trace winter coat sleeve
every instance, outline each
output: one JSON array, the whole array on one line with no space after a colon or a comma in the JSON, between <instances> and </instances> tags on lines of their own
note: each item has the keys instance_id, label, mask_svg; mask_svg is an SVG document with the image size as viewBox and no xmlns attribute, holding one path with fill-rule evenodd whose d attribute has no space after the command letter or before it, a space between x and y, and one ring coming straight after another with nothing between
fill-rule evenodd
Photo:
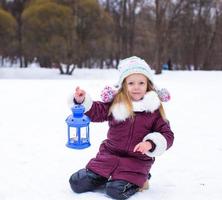
<instances>
[{"instance_id":1,"label":"winter coat sleeve","mask_svg":"<svg viewBox=\"0 0 222 200\"><path fill-rule=\"evenodd\" d=\"M165 121L161 116L159 112L160 111L155 111L156 117L154 122L153 123L152 132L148 134L144 137L143 141L151 140L155 145L155 149L151 152L149 150L146 154L151 157L153 157L161 155L168 149L172 146L174 139L174 134L171 129L168 121Z\"/></svg>"},{"instance_id":2,"label":"winter coat sleeve","mask_svg":"<svg viewBox=\"0 0 222 200\"><path fill-rule=\"evenodd\" d=\"M92 122L100 122L107 121L108 119L108 115L110 103L105 103L98 101L92 101L91 97L90 97L87 93L84 102L82 104L85 108L85 114L90 118Z\"/></svg>"}]
</instances>

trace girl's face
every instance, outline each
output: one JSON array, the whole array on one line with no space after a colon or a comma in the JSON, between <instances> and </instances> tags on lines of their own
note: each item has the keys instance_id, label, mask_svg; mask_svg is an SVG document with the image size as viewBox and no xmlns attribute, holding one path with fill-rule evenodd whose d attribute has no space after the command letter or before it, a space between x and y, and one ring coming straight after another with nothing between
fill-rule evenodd
<instances>
[{"instance_id":1,"label":"girl's face","mask_svg":"<svg viewBox=\"0 0 222 200\"><path fill-rule=\"evenodd\" d=\"M134 101L138 101L142 99L146 93L147 89L147 85L148 85L147 81L149 81L146 79L148 78L143 75L138 73L139 74L135 73L137 74L128 75L130 76L126 77L125 81L128 93L129 93L130 98Z\"/></svg>"}]
</instances>

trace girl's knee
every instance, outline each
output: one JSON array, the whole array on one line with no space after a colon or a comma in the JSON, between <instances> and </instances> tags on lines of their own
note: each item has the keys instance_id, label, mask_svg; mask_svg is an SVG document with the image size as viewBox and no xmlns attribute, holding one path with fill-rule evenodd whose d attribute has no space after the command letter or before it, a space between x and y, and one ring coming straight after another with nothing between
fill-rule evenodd
<instances>
[{"instance_id":1,"label":"girl's knee","mask_svg":"<svg viewBox=\"0 0 222 200\"><path fill-rule=\"evenodd\" d=\"M80 193L94 190L98 188L100 186L107 182L107 178L101 176L89 170L85 169L82 169L72 175L69 180L70 185L73 191L77 193Z\"/></svg>"},{"instance_id":2,"label":"girl's knee","mask_svg":"<svg viewBox=\"0 0 222 200\"><path fill-rule=\"evenodd\" d=\"M72 174L69 180L70 185L73 191L77 193L81 193L84 192L85 188L84 186L83 188L83 185L87 180L88 177L87 176L86 169L82 169L76 172L77 173Z\"/></svg>"}]
</instances>

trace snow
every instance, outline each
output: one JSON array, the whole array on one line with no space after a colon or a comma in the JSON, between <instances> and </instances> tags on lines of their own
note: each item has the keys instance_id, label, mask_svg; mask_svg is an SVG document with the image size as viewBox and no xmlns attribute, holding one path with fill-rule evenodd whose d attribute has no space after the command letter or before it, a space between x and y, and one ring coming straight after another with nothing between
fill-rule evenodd
<instances>
[{"instance_id":1,"label":"snow","mask_svg":"<svg viewBox=\"0 0 222 200\"><path fill-rule=\"evenodd\" d=\"M68 181L71 174L84 166L95 155L102 140L106 138L107 123L90 123L90 129L91 147L83 150L74 150L66 147L67 133L65 119L71 112L67 104L67 98L78 85L87 90L94 99L100 99L100 93L104 86L116 83L118 74L116 70L76 69L72 76L60 76L58 69L43 69L33 66L26 69L0 67L0 156L1 160L0 175L0 200L40 200L109 199L102 190L80 194L76 194L71 191ZM221 200L222 196L222 136L221 132L222 94L222 72L211 71L213 72L195 71L190 72L174 71L164 71L162 75L155 76L156 84L169 90L172 98L170 102L163 104L175 135L175 142L172 148L157 159L151 171L152 175L149 190L138 193L129 199L136 200L152 199L159 200Z\"/></svg>"}]
</instances>

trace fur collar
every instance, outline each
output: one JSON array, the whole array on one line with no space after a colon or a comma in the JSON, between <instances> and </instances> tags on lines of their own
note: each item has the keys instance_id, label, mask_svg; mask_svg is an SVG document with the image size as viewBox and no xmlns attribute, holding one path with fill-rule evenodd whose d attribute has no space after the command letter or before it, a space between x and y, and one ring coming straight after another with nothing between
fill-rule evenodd
<instances>
[{"instance_id":1,"label":"fur collar","mask_svg":"<svg viewBox=\"0 0 222 200\"><path fill-rule=\"evenodd\" d=\"M147 92L142 100L132 102L133 106L133 111L136 112L143 112L143 111L147 112L151 112L151 113L158 109L160 105L160 100L156 92L154 91L150 91L148 92ZM128 118L130 114L127 109L125 105L123 103L119 103L113 106L112 113L114 118L119 121L123 121Z\"/></svg>"}]
</instances>

